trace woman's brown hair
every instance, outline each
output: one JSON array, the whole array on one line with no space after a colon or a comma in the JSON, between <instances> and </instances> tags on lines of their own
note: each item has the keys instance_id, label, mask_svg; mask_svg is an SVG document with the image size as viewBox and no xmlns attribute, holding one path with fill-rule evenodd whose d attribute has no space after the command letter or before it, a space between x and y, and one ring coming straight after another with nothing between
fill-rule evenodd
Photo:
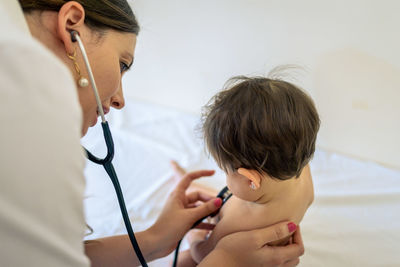
<instances>
[{"instance_id":1,"label":"woman's brown hair","mask_svg":"<svg viewBox=\"0 0 400 267\"><path fill-rule=\"evenodd\" d=\"M234 171L241 167L253 169L277 179L283 180L299 176L304 166L309 162L315 150L315 143L320 124L320 120L312 99L304 92L293 84L281 80L258 77L251 78L240 76L229 80L224 90L213 97L205 108L203 115L203 131L206 145L219 166L226 171Z\"/></svg>"},{"instance_id":2,"label":"woman's brown hair","mask_svg":"<svg viewBox=\"0 0 400 267\"><path fill-rule=\"evenodd\" d=\"M109 29L113 29L118 31L138 34L140 29L139 25L131 8L126 0L74 0L81 4L85 10L85 23L94 30L101 31ZM59 11L62 6L70 0L18 0L24 12L29 12L35 10L40 10Z\"/></svg>"}]
</instances>

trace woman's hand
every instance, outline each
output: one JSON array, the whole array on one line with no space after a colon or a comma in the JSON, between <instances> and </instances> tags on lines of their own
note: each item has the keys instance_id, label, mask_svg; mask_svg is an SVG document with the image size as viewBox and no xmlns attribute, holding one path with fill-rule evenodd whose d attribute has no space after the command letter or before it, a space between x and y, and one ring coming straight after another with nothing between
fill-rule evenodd
<instances>
[{"instance_id":1,"label":"woman's hand","mask_svg":"<svg viewBox=\"0 0 400 267\"><path fill-rule=\"evenodd\" d=\"M149 230L153 236L157 236L158 242L160 246L156 252L157 257L165 256L174 250L178 243L193 225L196 221L214 212L220 207L222 203L221 199L209 195L198 191L194 191L189 193L186 192L192 181L201 177L214 175L214 170L203 170L199 171L186 173L179 182L174 191L172 191L161 214L155 223ZM197 205L199 201L204 203Z\"/></svg>"},{"instance_id":2,"label":"woman's hand","mask_svg":"<svg viewBox=\"0 0 400 267\"><path fill-rule=\"evenodd\" d=\"M296 231L295 223L283 222L264 228L250 231L233 233L224 237L218 242L216 248L198 265L202 267L209 266L244 266L289 267L298 265L300 256L304 254L304 249L299 226ZM292 243L283 247L279 247L266 245L267 243L281 239L290 235L295 230Z\"/></svg>"}]
</instances>

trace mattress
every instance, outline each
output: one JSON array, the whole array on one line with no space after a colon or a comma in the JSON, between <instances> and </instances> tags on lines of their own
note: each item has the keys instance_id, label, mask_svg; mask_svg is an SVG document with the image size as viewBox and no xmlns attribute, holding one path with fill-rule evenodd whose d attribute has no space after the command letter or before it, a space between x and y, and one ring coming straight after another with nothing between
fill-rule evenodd
<instances>
[{"instance_id":1,"label":"mattress","mask_svg":"<svg viewBox=\"0 0 400 267\"><path fill-rule=\"evenodd\" d=\"M315 190L315 201L306 214L301 224L306 253L301 259L300 266L314 267L361 266L400 266L400 170L391 169L373 162L364 161L320 149L317 150L311 163L311 168ZM123 111L112 111L108 117L115 144L115 152L114 165L120 180L128 211L135 231L146 229L156 220L172 187L170 160L176 160L188 171L211 168L217 170L213 178L203 178L198 182L220 190L225 184L224 173L218 169L215 163L206 153L199 129L199 116L143 102L130 101ZM126 233L112 184L102 167L88 162L85 172L87 180L85 207L87 223L93 228L93 233L85 238L90 239L118 234ZM100 126L98 125L89 131L86 137L82 139L82 144L96 155L101 156L107 154ZM149 266L169 266L170 257L151 262Z\"/></svg>"}]
</instances>

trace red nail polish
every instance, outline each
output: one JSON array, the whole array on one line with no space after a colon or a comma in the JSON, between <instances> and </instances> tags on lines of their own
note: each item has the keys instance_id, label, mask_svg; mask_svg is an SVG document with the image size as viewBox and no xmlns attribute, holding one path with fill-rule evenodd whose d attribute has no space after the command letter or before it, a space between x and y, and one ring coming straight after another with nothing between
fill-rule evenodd
<instances>
[{"instance_id":1,"label":"red nail polish","mask_svg":"<svg viewBox=\"0 0 400 267\"><path fill-rule=\"evenodd\" d=\"M222 199L218 198L214 200L214 204L216 207L220 207L222 204Z\"/></svg>"},{"instance_id":2,"label":"red nail polish","mask_svg":"<svg viewBox=\"0 0 400 267\"><path fill-rule=\"evenodd\" d=\"M290 233L294 232L297 228L297 225L295 223L291 222L289 223L288 224L288 229Z\"/></svg>"}]
</instances>

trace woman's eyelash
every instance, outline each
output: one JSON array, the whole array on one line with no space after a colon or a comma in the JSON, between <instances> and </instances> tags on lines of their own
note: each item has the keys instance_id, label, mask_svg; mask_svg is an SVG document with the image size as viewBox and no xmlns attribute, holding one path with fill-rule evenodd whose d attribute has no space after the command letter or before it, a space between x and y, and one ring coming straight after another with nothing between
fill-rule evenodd
<instances>
[{"instance_id":1,"label":"woman's eyelash","mask_svg":"<svg viewBox=\"0 0 400 267\"><path fill-rule=\"evenodd\" d=\"M120 69L121 73L125 72L125 71L129 70L129 66L125 63L124 62L120 62Z\"/></svg>"}]
</instances>

